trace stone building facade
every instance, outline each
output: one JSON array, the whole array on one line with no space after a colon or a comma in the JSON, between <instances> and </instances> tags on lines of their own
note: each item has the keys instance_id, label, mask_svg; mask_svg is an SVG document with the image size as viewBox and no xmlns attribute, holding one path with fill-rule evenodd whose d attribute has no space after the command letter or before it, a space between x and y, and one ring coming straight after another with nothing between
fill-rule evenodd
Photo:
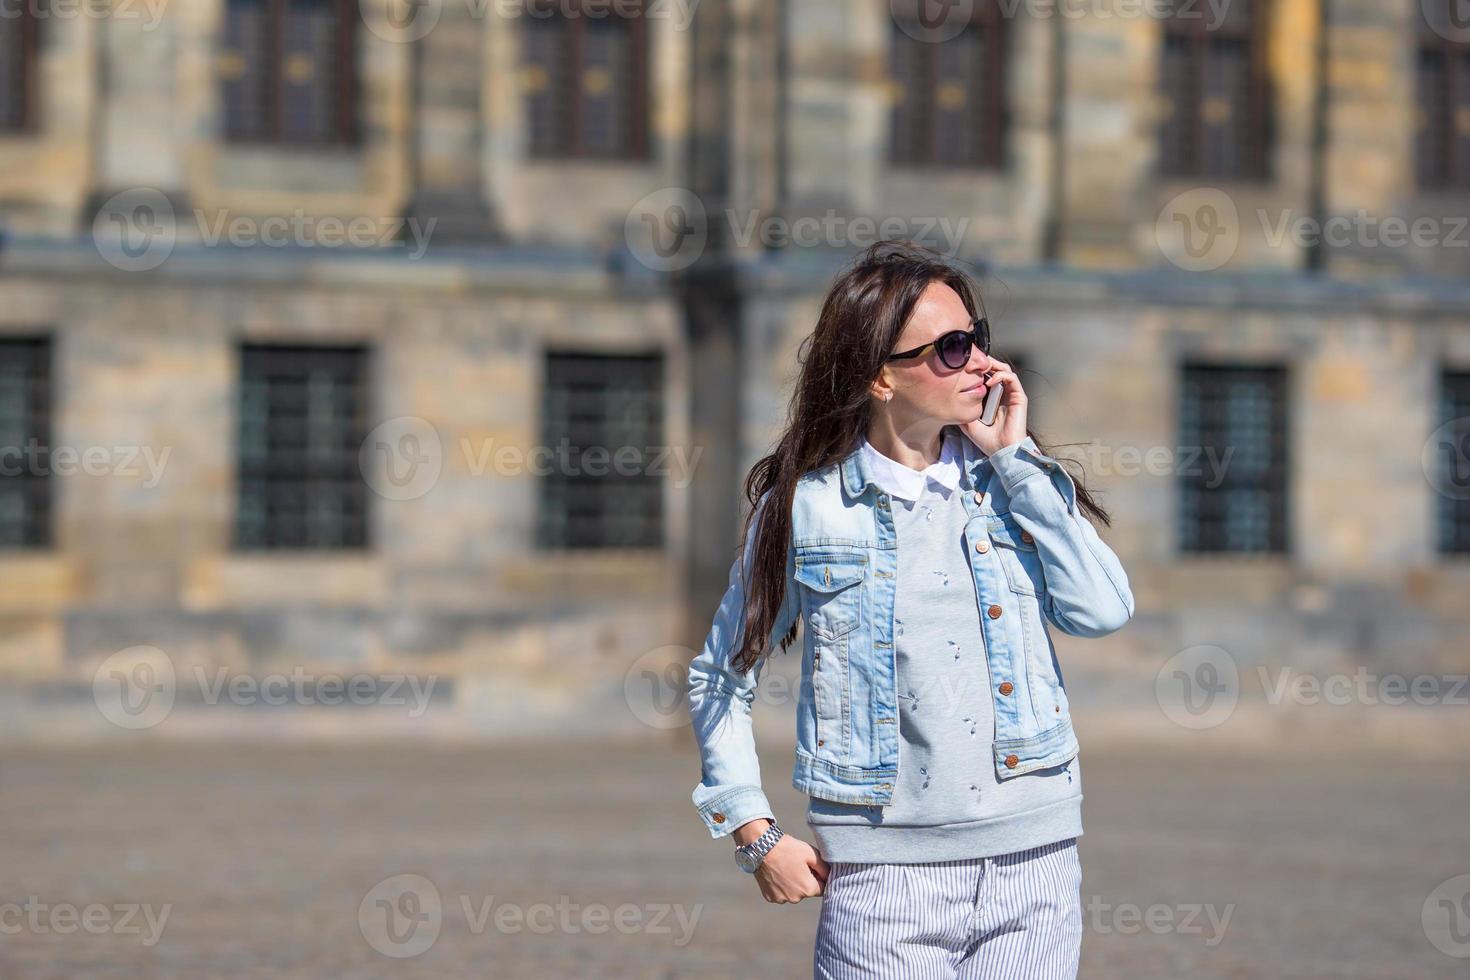
<instances>
[{"instance_id":1,"label":"stone building facade","mask_svg":"<svg viewBox=\"0 0 1470 980\"><path fill-rule=\"evenodd\" d=\"M710 0L694 3L560 3L316 4L310 28L284 5L175 0L62 17L41 4L0 33L11 115L0 129L0 333L24 391L46 390L43 408L10 409L10 432L45 423L51 462L6 508L40 530L0 554L0 673L14 681L85 680L118 649L151 644L179 662L429 671L452 680L458 702L491 713L621 684L639 658L698 648L734 553L744 473L776 436L797 356L832 275L855 250L896 228L976 268L1001 352L1021 359L1039 435L1081 464L1115 519L1105 534L1131 570L1140 612L1131 628L1088 647L1088 664L1137 674L1199 644L1222 647L1238 665L1356 663L1399 672L1465 667L1464 452L1440 425L1463 409L1470 340L1466 330L1470 179L1455 81L1463 28L1412 0L1217 0L1215 4L985 2L930 8L916 0ZM357 547L241 547L241 508L275 506L242 490L250 357L262 349L361 352L359 426L427 454L438 475L414 493L368 481ZM645 466L655 482L549 483L522 461L557 433L553 372L627 371L638 358L661 407L638 435L691 464ZM652 538L548 531L547 509L577 498L598 528L632 520L622 495L655 501ZM1269 459L1190 482L1197 449L1269 440ZM64 471L65 448L112 462ZM18 367L26 341L43 343L44 366Z\"/></svg>"}]
</instances>

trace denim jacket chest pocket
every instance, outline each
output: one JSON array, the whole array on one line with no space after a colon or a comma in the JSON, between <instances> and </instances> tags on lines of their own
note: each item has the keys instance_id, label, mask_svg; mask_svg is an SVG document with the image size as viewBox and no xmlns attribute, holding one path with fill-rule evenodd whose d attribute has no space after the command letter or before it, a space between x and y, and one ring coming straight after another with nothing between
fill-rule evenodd
<instances>
[{"instance_id":1,"label":"denim jacket chest pocket","mask_svg":"<svg viewBox=\"0 0 1470 980\"><path fill-rule=\"evenodd\" d=\"M1001 517L992 517L988 530L1009 587L1014 593L1041 598L1045 596L1047 589L1042 562L1032 537L1015 522Z\"/></svg>"},{"instance_id":2,"label":"denim jacket chest pocket","mask_svg":"<svg viewBox=\"0 0 1470 980\"><path fill-rule=\"evenodd\" d=\"M827 639L837 639L852 631L860 624L862 607L862 583L869 571L865 555L846 553L799 553L795 556L795 580L802 588L802 609L806 625L815 633Z\"/></svg>"},{"instance_id":3,"label":"denim jacket chest pocket","mask_svg":"<svg viewBox=\"0 0 1470 980\"><path fill-rule=\"evenodd\" d=\"M852 748L851 694L852 690L850 644L862 620L864 582L869 570L865 555L814 551L797 552L794 579L798 585L810 653L812 752L816 757L838 763L846 761Z\"/></svg>"}]
</instances>

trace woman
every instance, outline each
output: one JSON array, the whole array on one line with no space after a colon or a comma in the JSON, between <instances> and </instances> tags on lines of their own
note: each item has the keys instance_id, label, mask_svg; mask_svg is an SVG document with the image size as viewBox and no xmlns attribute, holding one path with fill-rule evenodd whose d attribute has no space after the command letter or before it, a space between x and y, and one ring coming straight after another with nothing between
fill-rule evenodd
<instances>
[{"instance_id":1,"label":"woman","mask_svg":"<svg viewBox=\"0 0 1470 980\"><path fill-rule=\"evenodd\" d=\"M689 703L703 766L692 800L713 838L733 834L739 867L754 874L766 901L786 903L823 896L813 960L816 977L1076 977L1082 928L1077 837L1081 835L1078 749L1049 627L1077 636L1102 636L1123 626L1135 609L1125 570L1088 520L1109 517L1027 430L1027 395L1009 363L991 356L989 328L968 278L933 252L902 241L873 245L833 283L805 348L786 426L774 451L754 465L744 487L752 504L743 550L703 648L689 666ZM783 833L762 791L749 713L767 649L793 641L799 619L804 636L793 785L808 796L807 820L818 846ZM990 426L980 420L988 391L1000 385L1000 409Z\"/></svg>"}]
</instances>

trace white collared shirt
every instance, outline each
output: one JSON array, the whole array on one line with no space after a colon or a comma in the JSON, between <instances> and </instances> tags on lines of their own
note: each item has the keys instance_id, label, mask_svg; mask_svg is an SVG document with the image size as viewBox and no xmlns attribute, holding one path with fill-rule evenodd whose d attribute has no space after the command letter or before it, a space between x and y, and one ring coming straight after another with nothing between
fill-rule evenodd
<instances>
[{"instance_id":1,"label":"white collared shirt","mask_svg":"<svg viewBox=\"0 0 1470 980\"><path fill-rule=\"evenodd\" d=\"M864 437L860 450L864 455L865 461L876 482L892 496L911 503L918 500L927 493L937 494L945 498L959 485L961 474L961 456L953 436L946 436L939 460L922 470L916 470L890 458L879 451Z\"/></svg>"}]
</instances>

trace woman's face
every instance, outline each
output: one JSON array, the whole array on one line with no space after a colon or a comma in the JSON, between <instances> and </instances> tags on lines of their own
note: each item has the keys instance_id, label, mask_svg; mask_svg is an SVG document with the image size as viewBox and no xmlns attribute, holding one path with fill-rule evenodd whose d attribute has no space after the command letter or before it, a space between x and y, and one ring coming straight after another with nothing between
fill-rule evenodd
<instances>
[{"instance_id":1,"label":"woman's face","mask_svg":"<svg viewBox=\"0 0 1470 980\"><path fill-rule=\"evenodd\" d=\"M987 390L982 383L984 374L992 368L991 358L972 344L968 362L958 370L946 366L932 347L919 357L886 362L874 390L879 402L890 389L893 396L884 405L903 426L908 423L924 420L946 424L965 424L980 417ZM972 317L958 294L947 284L936 280L926 287L891 352L910 350L935 340L947 331L972 329Z\"/></svg>"}]
</instances>

